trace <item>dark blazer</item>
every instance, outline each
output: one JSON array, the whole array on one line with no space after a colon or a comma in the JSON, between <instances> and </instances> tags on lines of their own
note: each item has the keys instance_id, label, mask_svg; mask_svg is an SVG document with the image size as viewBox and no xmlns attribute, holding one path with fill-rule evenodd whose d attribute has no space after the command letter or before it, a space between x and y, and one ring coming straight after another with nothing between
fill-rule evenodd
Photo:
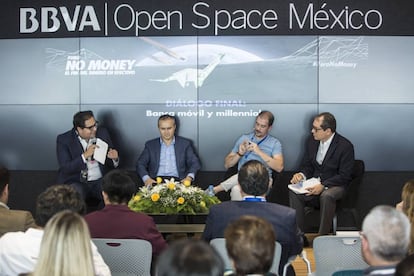
<instances>
[{"instance_id":1,"label":"dark blazer","mask_svg":"<svg viewBox=\"0 0 414 276\"><path fill-rule=\"evenodd\" d=\"M22 210L10 210L0 204L0 237L7 232L26 231L28 228L36 226L32 215L30 212Z\"/></svg>"},{"instance_id":2,"label":"dark blazer","mask_svg":"<svg viewBox=\"0 0 414 276\"><path fill-rule=\"evenodd\" d=\"M307 140L305 153L302 165L301 172L305 174L306 178L320 177L322 184L327 187L336 186L343 186L347 187L351 180L351 176L354 164L354 148L351 142L344 137L336 133L332 141L321 166L319 165L316 160L317 153L320 142L314 139L312 135Z\"/></svg>"},{"instance_id":3,"label":"dark blazer","mask_svg":"<svg viewBox=\"0 0 414 276\"><path fill-rule=\"evenodd\" d=\"M131 210L125 205L106 205L104 209L90 213L85 216L85 219L89 227L92 238L102 238L125 239L141 239L149 241L152 245L153 251L153 255L157 255L167 247L167 244L163 237L157 229L155 224L152 218L142 213L135 212Z\"/></svg>"},{"instance_id":4,"label":"dark blazer","mask_svg":"<svg viewBox=\"0 0 414 276\"><path fill-rule=\"evenodd\" d=\"M296 221L296 211L291 208L274 203L264 202L234 201L226 201L211 207L207 217L205 229L201 237L208 242L212 239L217 238L223 238L225 229L230 222L237 219L243 215L251 215L263 218L270 222L273 226L276 233L277 240L282 246L282 255L279 270L279 275L282 275L283 267L286 263L289 256L296 255L302 252L303 244L302 233L298 227Z\"/></svg>"},{"instance_id":5,"label":"dark blazer","mask_svg":"<svg viewBox=\"0 0 414 276\"><path fill-rule=\"evenodd\" d=\"M57 183L62 184L69 184L76 183L80 182L80 171L86 169L86 163L83 162L81 155L84 151L77 135L74 129L73 129L57 136L57 147L56 147L58 162L59 166ZM114 148L108 132L105 128L99 127L96 134L96 137L104 141L108 144L108 148ZM104 166L100 164L102 174L106 173L106 169L113 168L113 161L107 158Z\"/></svg>"},{"instance_id":6,"label":"dark blazer","mask_svg":"<svg viewBox=\"0 0 414 276\"><path fill-rule=\"evenodd\" d=\"M175 136L175 146L174 144L178 174L180 179L184 179L189 173L193 173L195 175L200 168L201 167L200 162L192 146L191 141L185 138L179 136ZM143 151L139 157L137 163L136 170L138 174L141 178L146 175L148 175L152 178L156 178L159 167L161 147L160 138L155 138L145 143L145 147Z\"/></svg>"}]
</instances>

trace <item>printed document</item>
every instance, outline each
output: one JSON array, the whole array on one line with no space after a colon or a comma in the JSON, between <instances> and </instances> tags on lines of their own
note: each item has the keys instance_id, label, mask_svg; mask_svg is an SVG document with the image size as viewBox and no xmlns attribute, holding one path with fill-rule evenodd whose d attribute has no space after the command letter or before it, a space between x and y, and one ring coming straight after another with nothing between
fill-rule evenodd
<instances>
[{"instance_id":1,"label":"printed document","mask_svg":"<svg viewBox=\"0 0 414 276\"><path fill-rule=\"evenodd\" d=\"M95 160L102 164L105 164L108 148L108 144L104 141L99 138L97 138L97 142L96 143L97 147L95 149L94 154L93 156Z\"/></svg>"},{"instance_id":2,"label":"printed document","mask_svg":"<svg viewBox=\"0 0 414 276\"><path fill-rule=\"evenodd\" d=\"M301 181L295 184L292 184L288 185L288 188L294 192L298 194L305 194L309 192L305 189L314 186L320 183L320 178L310 178L310 179L303 181Z\"/></svg>"}]
</instances>

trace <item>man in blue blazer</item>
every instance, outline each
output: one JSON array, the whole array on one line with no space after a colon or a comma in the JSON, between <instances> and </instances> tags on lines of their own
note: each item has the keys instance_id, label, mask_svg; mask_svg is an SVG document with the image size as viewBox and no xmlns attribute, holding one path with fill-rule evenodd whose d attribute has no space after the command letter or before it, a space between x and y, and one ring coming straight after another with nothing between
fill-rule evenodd
<instances>
[{"instance_id":1,"label":"man in blue blazer","mask_svg":"<svg viewBox=\"0 0 414 276\"><path fill-rule=\"evenodd\" d=\"M101 127L98 128L98 123L95 119L92 111L80 111L74 115L73 122L73 128L65 133L58 135L57 140L57 145L56 149L59 166L58 175L58 184L71 184L80 193L88 204L90 198L94 205L98 205L100 209L103 207L102 190L101 184L102 178L106 171L111 168L117 167L119 163L118 152L113 147L112 141L107 130ZM96 139L98 138L104 141L108 144L108 150L105 164L101 164L92 158L96 147Z\"/></svg>"},{"instance_id":2,"label":"man in blue blazer","mask_svg":"<svg viewBox=\"0 0 414 276\"><path fill-rule=\"evenodd\" d=\"M305 152L300 172L293 175L291 182L294 184L310 178L314 178L318 179L318 183L312 187L306 188L309 192L305 194L296 194L290 190L290 206L296 210L298 225L303 231L304 227L305 206L320 207L321 215L319 230L319 235L324 235L329 233L332 225L332 220L335 214L336 206L336 201L344 196L347 187L351 180L351 176L354 164L354 148L351 142L344 137L336 133L336 118L330 113L326 112L318 115L314 118L312 130L313 138L312 136L307 140Z\"/></svg>"},{"instance_id":3,"label":"man in blue blazer","mask_svg":"<svg viewBox=\"0 0 414 276\"><path fill-rule=\"evenodd\" d=\"M138 159L136 169L137 173L142 179L146 186L156 183L156 177L175 177L182 181L186 180L193 181L197 172L201 167L200 162L193 148L190 140L179 136L175 136L176 124L175 117L170 115L162 115L158 120L158 126L160 133L160 137L146 142L145 147Z\"/></svg>"},{"instance_id":4,"label":"man in blue blazer","mask_svg":"<svg viewBox=\"0 0 414 276\"><path fill-rule=\"evenodd\" d=\"M225 229L229 223L244 215L253 215L264 219L268 221L273 225L276 235L276 239L282 246L282 255L279 269L279 275L282 275L283 267L286 263L289 257L301 253L303 246L302 233L298 227L296 221L296 211L291 208L274 203L266 202L265 196L269 187L269 175L267 169L260 161L254 160L250 160L241 167L238 174L238 182L240 186L243 199L242 201L228 201L212 206L207 217L205 229L202 235L202 239L209 241L215 238L223 238Z\"/></svg>"}]
</instances>

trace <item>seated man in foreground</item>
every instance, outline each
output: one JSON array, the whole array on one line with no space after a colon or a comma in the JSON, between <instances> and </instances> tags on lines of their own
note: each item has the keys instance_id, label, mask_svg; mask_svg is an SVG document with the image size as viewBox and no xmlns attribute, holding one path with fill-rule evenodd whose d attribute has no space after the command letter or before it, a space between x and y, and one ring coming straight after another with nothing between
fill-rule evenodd
<instances>
[{"instance_id":1,"label":"seated man in foreground","mask_svg":"<svg viewBox=\"0 0 414 276\"><path fill-rule=\"evenodd\" d=\"M149 241L152 246L152 251L154 256L159 255L168 245L158 230L152 218L142 213L135 212L129 209L128 203L135 192L135 184L128 174L124 171L120 170L113 170L105 175L103 179L103 195L105 206L102 210L95 211L85 216L85 219L89 227L92 238L134 239L141 239Z\"/></svg>"},{"instance_id":2,"label":"seated man in foreground","mask_svg":"<svg viewBox=\"0 0 414 276\"><path fill-rule=\"evenodd\" d=\"M270 222L273 226L277 236L277 240L282 246L282 255L279 270L279 275L282 274L283 267L290 256L300 254L303 248L303 244L302 233L298 227L296 221L296 213L294 209L274 203L266 202L265 197L269 187L269 175L265 166L260 161L252 160L244 164L240 169L238 176L238 180L241 190L243 201L228 201L212 206L207 217L205 229L202 235L203 240L209 241L215 238L223 238L225 230L229 223L239 218L244 215L253 215L264 219Z\"/></svg>"},{"instance_id":3,"label":"seated man in foreground","mask_svg":"<svg viewBox=\"0 0 414 276\"><path fill-rule=\"evenodd\" d=\"M364 275L394 275L398 263L404 259L407 254L410 240L410 234L411 226L407 217L401 212L389 206L377 206L371 210L365 218L362 225L361 240L361 250L364 261L368 263L370 267L364 271Z\"/></svg>"}]
</instances>

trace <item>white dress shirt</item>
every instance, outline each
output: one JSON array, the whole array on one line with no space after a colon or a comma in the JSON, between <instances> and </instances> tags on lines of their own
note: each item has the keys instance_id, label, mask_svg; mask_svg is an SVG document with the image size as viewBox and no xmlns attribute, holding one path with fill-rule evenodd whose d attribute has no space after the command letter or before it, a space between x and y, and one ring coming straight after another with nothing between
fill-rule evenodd
<instances>
[{"instance_id":1,"label":"white dress shirt","mask_svg":"<svg viewBox=\"0 0 414 276\"><path fill-rule=\"evenodd\" d=\"M28 273L33 271L37 263L42 238L44 231L41 229L30 228L25 232L10 232L3 235L0 239L0 276L16 276L22 273ZM93 258L95 266L95 274L98 276L110 276L111 274L110 270L97 250L96 246L91 241ZM76 252L71 253L76 255Z\"/></svg>"}]
</instances>

